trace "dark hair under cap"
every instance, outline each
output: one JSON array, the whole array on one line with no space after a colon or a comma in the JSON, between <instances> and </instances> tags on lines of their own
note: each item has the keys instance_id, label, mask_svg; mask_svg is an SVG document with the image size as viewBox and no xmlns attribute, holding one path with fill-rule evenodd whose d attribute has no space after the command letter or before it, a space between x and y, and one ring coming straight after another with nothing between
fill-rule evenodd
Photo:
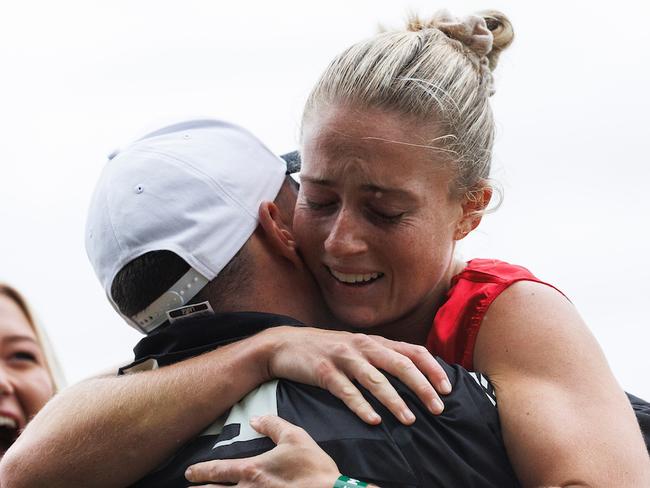
<instances>
[{"instance_id":1,"label":"dark hair under cap","mask_svg":"<svg viewBox=\"0 0 650 488\"><path fill-rule=\"evenodd\" d=\"M285 160L287 167L287 175L299 172L301 168L301 157L299 151L296 150L282 155L280 157Z\"/></svg>"}]
</instances>

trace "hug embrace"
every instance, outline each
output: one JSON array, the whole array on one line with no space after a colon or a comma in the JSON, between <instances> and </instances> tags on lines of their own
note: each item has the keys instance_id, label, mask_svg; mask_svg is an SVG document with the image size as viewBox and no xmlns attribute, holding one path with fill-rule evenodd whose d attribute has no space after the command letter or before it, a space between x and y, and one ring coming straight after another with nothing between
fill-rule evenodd
<instances>
[{"instance_id":1,"label":"hug embrace","mask_svg":"<svg viewBox=\"0 0 650 488\"><path fill-rule=\"evenodd\" d=\"M505 15L494 10L459 19L442 10L429 19L412 17L404 30L383 32L348 48L331 62L308 97L302 118L299 153L277 157L245 129L219 120L195 120L164 127L128 145L109 159L91 201L86 232L87 254L110 301L125 321L147 335L135 348L135 361L113 376L92 379L61 392L38 414L8 452L0 473L6 486L185 486L189 483L266 487L429 486L650 486L648 453L631 403L616 381L601 350L568 297L525 268L494 259L459 260L455 245L478 227L495 194L490 178L494 125L490 103L499 56L513 41L513 27ZM289 174L299 170L300 186Z\"/></svg>"}]
</instances>

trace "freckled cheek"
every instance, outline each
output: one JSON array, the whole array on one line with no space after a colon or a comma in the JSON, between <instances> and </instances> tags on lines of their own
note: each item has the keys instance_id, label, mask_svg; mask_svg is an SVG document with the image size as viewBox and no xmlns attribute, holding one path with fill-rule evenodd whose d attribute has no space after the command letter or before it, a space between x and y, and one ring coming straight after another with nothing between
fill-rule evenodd
<instances>
[{"instance_id":1,"label":"freckled cheek","mask_svg":"<svg viewBox=\"0 0 650 488\"><path fill-rule=\"evenodd\" d=\"M328 228L325 222L321 219L296 211L293 224L293 229L297 244L303 255L311 254L321 248L328 235Z\"/></svg>"},{"instance_id":2,"label":"freckled cheek","mask_svg":"<svg viewBox=\"0 0 650 488\"><path fill-rule=\"evenodd\" d=\"M431 227L418 225L409 232L398 233L389 240L376 240L376 249L382 254L394 277L394 281L414 283L421 279L429 280L432 266L437 262L446 260L447 249L449 245L447 236L437 235L433 232L421 232L421 229L431 229ZM397 287L404 292L405 283L396 283Z\"/></svg>"},{"instance_id":3,"label":"freckled cheek","mask_svg":"<svg viewBox=\"0 0 650 488\"><path fill-rule=\"evenodd\" d=\"M403 280L407 276L417 271L418 260L416 258L417 252L414 248L415 240L413 236L407 233L398 234L391 235L376 235L369 239L371 253L379 262L384 272L389 274L392 282Z\"/></svg>"}]
</instances>

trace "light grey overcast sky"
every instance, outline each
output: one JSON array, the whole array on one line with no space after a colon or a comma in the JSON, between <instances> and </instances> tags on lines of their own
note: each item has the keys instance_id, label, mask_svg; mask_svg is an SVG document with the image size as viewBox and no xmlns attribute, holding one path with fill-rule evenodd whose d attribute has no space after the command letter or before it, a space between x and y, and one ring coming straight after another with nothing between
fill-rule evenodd
<instances>
[{"instance_id":1,"label":"light grey overcast sky","mask_svg":"<svg viewBox=\"0 0 650 488\"><path fill-rule=\"evenodd\" d=\"M505 201L462 246L463 257L493 257L524 265L565 292L576 305L601 344L618 379L627 390L649 399L650 341L648 224L650 209L647 187L650 176L648 151L650 102L649 3L625 0L613 3L584 2L456 1L445 4L426 1L331 0L327 2L261 1L220 2L206 0L74 1L24 1L5 4L0 19L0 143L2 150L0 189L0 278L24 291L48 331L70 383L127 360L139 335L120 321L107 302L87 260L83 245L85 214L90 195L108 153L156 126L188 117L204 116L228 119L249 128L278 153L295 148L301 108L309 88L332 57L343 48L375 31L377 25L399 26L409 9L426 14L446 5L459 15L490 7L499 8L511 17L517 36L512 47L501 56L493 105L498 124L494 176L504 189Z\"/></svg>"}]
</instances>

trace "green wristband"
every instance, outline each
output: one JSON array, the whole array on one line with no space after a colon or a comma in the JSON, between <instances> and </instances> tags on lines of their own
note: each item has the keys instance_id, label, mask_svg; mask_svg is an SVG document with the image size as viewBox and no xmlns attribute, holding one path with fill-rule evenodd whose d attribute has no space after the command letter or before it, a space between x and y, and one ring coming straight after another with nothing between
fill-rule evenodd
<instances>
[{"instance_id":1,"label":"green wristband","mask_svg":"<svg viewBox=\"0 0 650 488\"><path fill-rule=\"evenodd\" d=\"M367 487L368 483L344 476L340 476L336 481L333 488L348 488L363 487Z\"/></svg>"}]
</instances>

